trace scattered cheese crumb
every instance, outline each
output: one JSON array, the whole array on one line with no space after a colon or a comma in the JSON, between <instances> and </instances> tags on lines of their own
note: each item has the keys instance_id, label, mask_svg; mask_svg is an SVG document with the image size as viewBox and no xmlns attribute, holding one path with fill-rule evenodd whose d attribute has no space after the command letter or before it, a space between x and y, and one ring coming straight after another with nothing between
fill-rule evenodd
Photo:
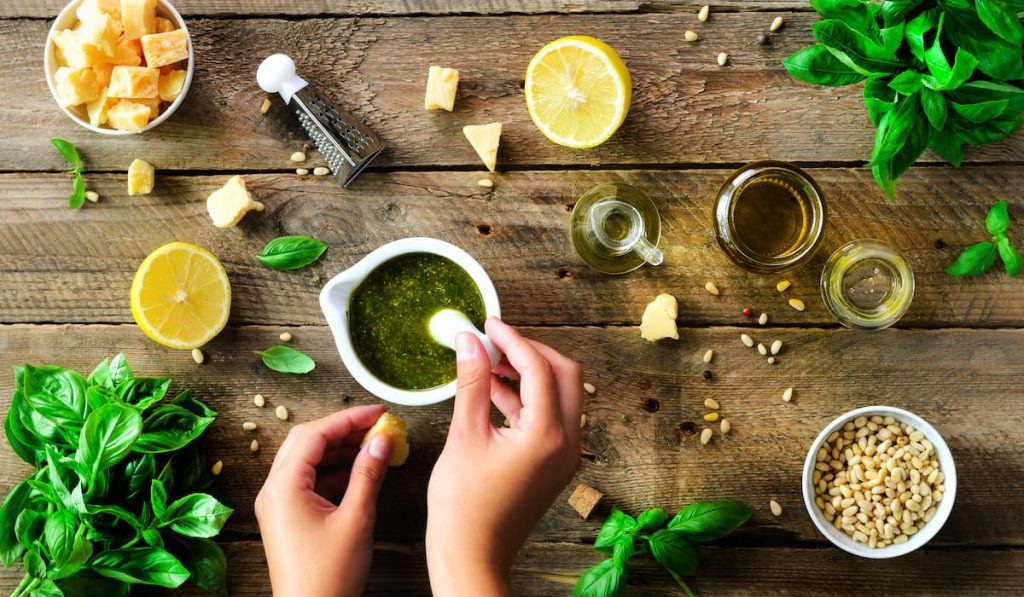
<instances>
[{"instance_id":1,"label":"scattered cheese crumb","mask_svg":"<svg viewBox=\"0 0 1024 597\"><path fill-rule=\"evenodd\" d=\"M426 110L436 110L441 109L451 112L454 106L459 78L459 71L455 69L436 66L429 67L424 106Z\"/></svg>"},{"instance_id":2,"label":"scattered cheese crumb","mask_svg":"<svg viewBox=\"0 0 1024 597\"><path fill-rule=\"evenodd\" d=\"M134 159L131 163L128 169L128 193L130 196L139 195L145 195L151 193L154 187L155 173L155 168L146 161L138 159Z\"/></svg>"},{"instance_id":3,"label":"scattered cheese crumb","mask_svg":"<svg viewBox=\"0 0 1024 597\"><path fill-rule=\"evenodd\" d=\"M494 172L496 164L497 155L502 127L502 123L497 122L484 125L468 125L463 128L464 134L468 140L490 172Z\"/></svg>"},{"instance_id":4,"label":"scattered cheese crumb","mask_svg":"<svg viewBox=\"0 0 1024 597\"><path fill-rule=\"evenodd\" d=\"M262 203L252 200L251 194L247 190L244 179L236 174L225 185L211 194L207 200L207 210L215 226L219 228L227 228L235 226L250 210L262 211L265 207Z\"/></svg>"},{"instance_id":5,"label":"scattered cheese crumb","mask_svg":"<svg viewBox=\"0 0 1024 597\"><path fill-rule=\"evenodd\" d=\"M652 342L667 338L678 340L679 338L676 322L678 307L676 298L668 294L660 294L652 302L648 304L643 314L640 327L642 338Z\"/></svg>"},{"instance_id":6,"label":"scattered cheese crumb","mask_svg":"<svg viewBox=\"0 0 1024 597\"><path fill-rule=\"evenodd\" d=\"M266 114L269 110L271 107L271 103L269 99L265 98L262 103L260 109L260 113L262 114Z\"/></svg>"},{"instance_id":7,"label":"scattered cheese crumb","mask_svg":"<svg viewBox=\"0 0 1024 597\"><path fill-rule=\"evenodd\" d=\"M364 446L377 433L388 435L392 441L392 451L389 466L402 466L406 461L410 451L407 437L408 433L406 420L399 416L385 411L376 422L366 433L361 443L360 447Z\"/></svg>"}]
</instances>

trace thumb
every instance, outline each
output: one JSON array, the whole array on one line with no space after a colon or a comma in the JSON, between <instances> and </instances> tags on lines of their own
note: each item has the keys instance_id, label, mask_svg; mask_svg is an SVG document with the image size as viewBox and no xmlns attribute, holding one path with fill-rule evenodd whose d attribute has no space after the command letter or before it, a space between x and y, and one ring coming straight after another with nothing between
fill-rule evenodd
<instances>
[{"instance_id":1,"label":"thumb","mask_svg":"<svg viewBox=\"0 0 1024 597\"><path fill-rule=\"evenodd\" d=\"M486 429L489 425L490 401L491 367L488 355L479 339L471 333L463 332L456 336L457 388L452 419L452 429L472 432Z\"/></svg>"},{"instance_id":2,"label":"thumb","mask_svg":"<svg viewBox=\"0 0 1024 597\"><path fill-rule=\"evenodd\" d=\"M387 472L392 451L392 440L387 434L377 433L365 444L355 458L351 470L348 485L339 508L340 511L361 515L371 522L375 517L377 498Z\"/></svg>"}]
</instances>

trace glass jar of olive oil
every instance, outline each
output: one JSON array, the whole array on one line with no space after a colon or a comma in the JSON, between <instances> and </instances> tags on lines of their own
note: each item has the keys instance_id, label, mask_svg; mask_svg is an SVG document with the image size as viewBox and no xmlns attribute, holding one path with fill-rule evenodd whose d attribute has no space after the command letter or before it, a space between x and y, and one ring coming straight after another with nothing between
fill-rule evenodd
<instances>
[{"instance_id":1,"label":"glass jar of olive oil","mask_svg":"<svg viewBox=\"0 0 1024 597\"><path fill-rule=\"evenodd\" d=\"M806 262L814 253L822 239L826 214L822 193L814 181L802 170L788 163L775 161L763 161L750 164L732 174L719 191L714 213L714 223L718 242L725 253L741 268L760 273L775 273L788 270Z\"/></svg>"},{"instance_id":2,"label":"glass jar of olive oil","mask_svg":"<svg viewBox=\"0 0 1024 597\"><path fill-rule=\"evenodd\" d=\"M900 319L910 307L915 292L915 282L912 270L906 260L895 250L878 241L867 239L853 241L836 250L828 260L823 270L820 283L821 293L825 306L840 323L852 329L875 330L887 328Z\"/></svg>"}]
</instances>

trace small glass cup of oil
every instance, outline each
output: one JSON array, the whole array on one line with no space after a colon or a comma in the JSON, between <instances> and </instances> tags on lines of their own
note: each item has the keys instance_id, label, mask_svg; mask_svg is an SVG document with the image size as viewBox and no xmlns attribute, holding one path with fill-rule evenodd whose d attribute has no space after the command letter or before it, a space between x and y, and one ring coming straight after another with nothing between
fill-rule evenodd
<instances>
[{"instance_id":1,"label":"small glass cup of oil","mask_svg":"<svg viewBox=\"0 0 1024 597\"><path fill-rule=\"evenodd\" d=\"M750 164L734 172L719 191L714 213L714 223L718 242L725 253L741 268L760 273L776 273L788 270L806 262L814 254L822 239L826 214L822 193L814 181L802 170L788 163L775 161L763 161Z\"/></svg>"},{"instance_id":2,"label":"small glass cup of oil","mask_svg":"<svg viewBox=\"0 0 1024 597\"><path fill-rule=\"evenodd\" d=\"M616 183L597 185L582 195L574 207L569 220L569 234L575 251L589 266L603 273L622 274L635 270L646 263L657 266L663 262L663 252L656 246L660 238L660 218L657 208L648 196L639 189L630 185Z\"/></svg>"},{"instance_id":3,"label":"small glass cup of oil","mask_svg":"<svg viewBox=\"0 0 1024 597\"><path fill-rule=\"evenodd\" d=\"M900 319L909 308L913 298L915 286L914 275L909 265L901 255L891 248L878 241L865 239L850 242L833 253L823 269L820 285L822 298L826 307L839 322L852 329L874 330L887 328Z\"/></svg>"}]
</instances>

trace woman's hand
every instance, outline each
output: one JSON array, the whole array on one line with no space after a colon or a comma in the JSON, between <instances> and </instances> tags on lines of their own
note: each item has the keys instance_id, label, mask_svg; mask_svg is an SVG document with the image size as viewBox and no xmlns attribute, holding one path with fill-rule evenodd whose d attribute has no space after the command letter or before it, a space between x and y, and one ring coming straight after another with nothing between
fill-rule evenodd
<instances>
[{"instance_id":1,"label":"woman's hand","mask_svg":"<svg viewBox=\"0 0 1024 597\"><path fill-rule=\"evenodd\" d=\"M496 372L519 381L518 393L492 372L486 352L477 338L465 332L457 337L458 388L447 443L434 468L428 487L427 559L431 584L435 595L445 596L509 594L508 575L515 555L536 523L568 482L579 464L579 425L582 407L582 375L580 366L549 347L522 337L516 330L493 317L486 322L486 334L506 356ZM509 428L495 428L489 420L492 402L509 421Z\"/></svg>"},{"instance_id":2,"label":"woman's hand","mask_svg":"<svg viewBox=\"0 0 1024 597\"><path fill-rule=\"evenodd\" d=\"M274 596L360 596L366 582L372 555L377 496L386 473L392 446L390 438L378 434L361 450L359 446L365 433L385 410L384 406L363 406L349 409L312 422L294 426L278 451L266 481L256 499L255 508L270 572Z\"/></svg>"}]
</instances>

